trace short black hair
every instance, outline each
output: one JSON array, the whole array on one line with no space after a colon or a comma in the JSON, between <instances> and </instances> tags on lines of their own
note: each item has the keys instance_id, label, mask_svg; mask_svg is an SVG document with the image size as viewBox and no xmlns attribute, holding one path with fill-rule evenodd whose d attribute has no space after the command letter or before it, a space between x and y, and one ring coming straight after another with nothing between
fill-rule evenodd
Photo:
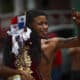
<instances>
[{"instance_id":1,"label":"short black hair","mask_svg":"<svg viewBox=\"0 0 80 80\"><path fill-rule=\"evenodd\" d=\"M29 27L34 18L38 16L42 15L47 17L48 15L44 12L40 10L29 10L28 12L27 10L26 17L26 26L28 26Z\"/></svg>"}]
</instances>

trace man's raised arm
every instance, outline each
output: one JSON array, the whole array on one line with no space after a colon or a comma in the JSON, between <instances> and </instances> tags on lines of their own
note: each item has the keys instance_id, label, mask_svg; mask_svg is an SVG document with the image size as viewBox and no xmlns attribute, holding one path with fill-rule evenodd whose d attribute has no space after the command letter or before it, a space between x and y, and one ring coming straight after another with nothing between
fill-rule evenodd
<instances>
[{"instance_id":1,"label":"man's raised arm","mask_svg":"<svg viewBox=\"0 0 80 80\"><path fill-rule=\"evenodd\" d=\"M60 48L65 48L76 47L80 46L80 12L76 11L73 11L72 14L72 18L75 23L77 26L78 33L76 37L68 38L67 39L63 38L58 38L58 45L56 45Z\"/></svg>"}]
</instances>

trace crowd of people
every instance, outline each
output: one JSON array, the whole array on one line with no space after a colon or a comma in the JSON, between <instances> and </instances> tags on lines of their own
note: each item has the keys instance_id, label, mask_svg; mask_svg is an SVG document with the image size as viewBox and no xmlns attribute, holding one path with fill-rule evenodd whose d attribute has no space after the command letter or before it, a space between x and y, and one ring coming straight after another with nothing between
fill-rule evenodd
<instances>
[{"instance_id":1,"label":"crowd of people","mask_svg":"<svg viewBox=\"0 0 80 80\"><path fill-rule=\"evenodd\" d=\"M48 15L41 11L35 10L28 10L26 14L26 24L23 29L21 33L15 36L11 35L8 34L7 37L4 49L4 56L3 54L4 60L4 65L0 65L0 76L4 78L4 80L9 80L9 76L10 77L14 75L18 75L17 74L21 76L21 80L59 80L63 79L59 76L63 76L61 74L55 78L53 76L56 74L53 74L52 71L54 69L58 69L56 65L53 63L55 59L56 51L61 49L64 48L68 48L71 56L76 57L75 60L71 61L73 62L72 65L73 66L71 70L71 76L70 74L71 80L78 80L80 79L79 72L79 48L78 48L80 45L80 16L79 12L76 11L72 12L72 18L76 24L78 29L78 35L76 37L66 38L54 37L50 38L48 32ZM24 67L20 69L15 65L16 59L17 61L18 55L19 55L21 54L20 58L23 57L25 52L30 56L27 57L30 57L31 61L30 66L27 67L30 68L32 72L31 74L27 74L29 73L24 69L28 66L24 66L27 64L23 59L21 65L19 65L20 68L20 66ZM12 49L13 45L15 44L19 54L15 55L15 51L13 52L12 53ZM27 33L27 29L30 29L31 31L29 35L31 36L27 39L26 38L27 34L25 37L23 36ZM16 42L13 44L13 37L14 37ZM22 41L20 42L24 45L20 45L19 41ZM24 47L25 51L23 53L23 49ZM78 53L78 56L74 56L77 55ZM59 68L60 70L60 65ZM13 80L15 79L10 79ZM24 33L24 35L22 34ZM52 73L52 75L50 74Z\"/></svg>"}]
</instances>

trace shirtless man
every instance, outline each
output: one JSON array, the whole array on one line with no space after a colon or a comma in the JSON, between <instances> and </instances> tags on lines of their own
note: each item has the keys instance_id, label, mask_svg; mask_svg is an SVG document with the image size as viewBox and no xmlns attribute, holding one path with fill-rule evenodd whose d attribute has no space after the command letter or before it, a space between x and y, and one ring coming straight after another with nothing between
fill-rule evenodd
<instances>
[{"instance_id":1,"label":"shirtless man","mask_svg":"<svg viewBox=\"0 0 80 80\"><path fill-rule=\"evenodd\" d=\"M55 53L57 49L62 48L68 48L75 47L80 45L80 34L79 32L78 37L65 39L64 38L60 38L56 37L54 38L48 39L47 35L48 33L48 24L47 15L44 13L40 11L36 11L32 10L27 12L26 21L26 27L27 25L30 29L31 28L32 31L31 36L31 41L32 43L30 47L31 48L30 51L31 57L33 61L33 62L37 64L37 67L35 68L37 71L39 75L39 79L42 80L51 80L51 75L52 65L54 57L55 54L52 53ZM77 22L76 11L74 16L73 14L73 17L78 26L78 30L80 30L79 27L80 24L78 20Z\"/></svg>"},{"instance_id":2,"label":"shirtless man","mask_svg":"<svg viewBox=\"0 0 80 80\"><path fill-rule=\"evenodd\" d=\"M75 38L68 38L68 39L64 39L64 38L58 38L59 37L51 38L50 39L48 38L48 19L47 19L47 15L44 12L41 12L41 11L35 11L35 10L31 10L27 12L27 14L26 14L26 26L29 27L32 31L30 35L30 40L31 41L29 45L30 45L29 53L31 57L31 60L32 60L32 65L31 65L31 68L33 70L33 74L32 75L35 78L35 80L51 80L51 71L53 66L52 65L53 64L54 56L55 54L54 54L56 52L56 50L58 50L59 48L71 48L71 47L75 47L80 45L80 33L78 34L78 37L75 37ZM9 47L9 44L7 44L8 46L7 49L5 50L5 53L7 57L9 62L10 61L8 66L10 66L11 65L12 68L14 65L12 65L13 62L11 62L11 60L10 60L11 58L8 57L12 54L9 54L10 53L10 50L11 48L8 48ZM77 20L77 17L75 15L73 15L74 19L76 23L79 23L77 24L78 25L78 29L80 30L79 25L78 24L80 24ZM30 80L30 79L27 79L27 80ZM8 41L9 43L10 41ZM7 49L9 49L9 51ZM6 61L7 59L5 60ZM77 15L78 16L78 15ZM6 50L7 50L7 51ZM12 57L13 58L13 57ZM13 59L12 59L13 60Z\"/></svg>"}]
</instances>

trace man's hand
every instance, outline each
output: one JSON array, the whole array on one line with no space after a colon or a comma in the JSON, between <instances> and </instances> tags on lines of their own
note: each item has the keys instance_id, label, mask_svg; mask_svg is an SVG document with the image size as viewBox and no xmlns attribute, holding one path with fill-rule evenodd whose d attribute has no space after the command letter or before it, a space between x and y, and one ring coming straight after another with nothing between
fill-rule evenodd
<instances>
[{"instance_id":1,"label":"man's hand","mask_svg":"<svg viewBox=\"0 0 80 80\"><path fill-rule=\"evenodd\" d=\"M80 12L75 10L73 10L72 13L72 17L74 21L77 26L78 34L78 38L80 41Z\"/></svg>"},{"instance_id":2,"label":"man's hand","mask_svg":"<svg viewBox=\"0 0 80 80\"><path fill-rule=\"evenodd\" d=\"M79 28L80 24L80 12L75 10L74 8L72 11L72 18Z\"/></svg>"},{"instance_id":3,"label":"man's hand","mask_svg":"<svg viewBox=\"0 0 80 80\"><path fill-rule=\"evenodd\" d=\"M75 17L80 19L80 12L74 9L72 9L72 17Z\"/></svg>"},{"instance_id":4,"label":"man's hand","mask_svg":"<svg viewBox=\"0 0 80 80\"><path fill-rule=\"evenodd\" d=\"M31 74L27 74L26 71L22 71L21 69L20 74L22 79L20 80L35 80Z\"/></svg>"}]
</instances>

